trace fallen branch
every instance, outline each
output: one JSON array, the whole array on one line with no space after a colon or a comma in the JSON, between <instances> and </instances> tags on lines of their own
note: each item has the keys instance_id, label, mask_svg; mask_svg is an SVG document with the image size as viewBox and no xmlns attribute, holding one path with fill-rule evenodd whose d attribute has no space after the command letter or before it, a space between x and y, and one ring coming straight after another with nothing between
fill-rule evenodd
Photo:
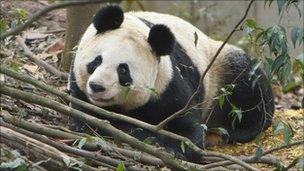
<instances>
[{"instance_id":1,"label":"fallen branch","mask_svg":"<svg viewBox=\"0 0 304 171\"><path fill-rule=\"evenodd\" d=\"M40 124L28 122L28 121L14 117L7 112L2 110L0 115L6 123L9 123L13 125L18 128L22 128L29 131L40 134L50 137L55 138L66 139L65 143L70 143L70 144L74 143L75 140L90 137L90 135L85 134L81 136L77 135L74 133L66 132L50 128L47 127ZM113 151L121 154L130 158L134 158L134 156L138 156L134 160L144 164L159 166L164 166L164 163L159 159L153 156L149 155L145 153L133 151L128 150L112 146L110 147L114 150ZM100 146L89 142L86 142L83 147L83 149L86 149L94 151L102 150L106 152L111 153L108 148L104 146ZM4 122L0 120L0 125L3 125L17 131L19 131L5 124Z\"/></svg>"},{"instance_id":2,"label":"fallen branch","mask_svg":"<svg viewBox=\"0 0 304 171\"><path fill-rule=\"evenodd\" d=\"M67 80L68 78L68 74L66 73L64 73L58 70L57 69L46 62L41 60L35 56L27 46L25 43L24 39L18 36L17 36L16 40L24 51L25 56L26 56L36 64L41 67L42 67L50 73L51 73L56 76L60 78L60 79L64 79Z\"/></svg>"},{"instance_id":3,"label":"fallen branch","mask_svg":"<svg viewBox=\"0 0 304 171\"><path fill-rule=\"evenodd\" d=\"M78 163L78 167L82 169L82 170L93 171L98 171L98 169L96 169L81 162L63 153L55 148L45 144L41 142L24 135L7 128L2 126L0 126L0 133L1 137L0 141L5 144L9 146L12 146L21 150L25 150L27 153L40 159L41 160L46 160L50 158L52 159L47 162L41 164L46 165L50 168L56 169L69 168L70 164L74 163ZM67 163L63 162L65 161L70 161Z\"/></svg>"},{"instance_id":4,"label":"fallen branch","mask_svg":"<svg viewBox=\"0 0 304 171\"><path fill-rule=\"evenodd\" d=\"M9 36L14 35L16 35L28 27L35 21L37 20L45 14L53 10L54 10L71 6L76 6L88 4L94 4L107 2L111 2L113 1L101 0L83 0L79 1L69 1L57 3L51 4L53 5L48 6L29 17L27 21L26 21L22 24L18 26L12 30L5 32L4 33L0 35L0 40L2 40Z\"/></svg>"},{"instance_id":5,"label":"fallen branch","mask_svg":"<svg viewBox=\"0 0 304 171\"><path fill-rule=\"evenodd\" d=\"M198 147L187 138L162 129L160 130L156 127L155 126L130 117L112 112L107 111L103 109L88 103L75 98L52 87L24 74L20 74L16 72L3 67L0 68L0 73L2 73L12 77L19 80L32 84L46 91L56 95L60 97L65 100L69 101L89 110L94 112L101 116L108 118L115 119L129 123L151 131L180 141L185 143L188 147L201 154L204 156L208 156L219 157L224 159L229 160L235 163L243 166L249 168L253 169L253 167L246 163L240 160L235 157L216 152L206 151L204 151Z\"/></svg>"},{"instance_id":6,"label":"fallen branch","mask_svg":"<svg viewBox=\"0 0 304 171\"><path fill-rule=\"evenodd\" d=\"M157 126L158 129L163 129L167 124L168 123L182 114L190 107L190 105L195 98L195 97L199 92L201 88L203 85L203 81L207 73L211 68L221 51L227 43L229 40L246 18L251 7L254 1L255 0L251 0L246 10L244 15L241 19L236 25L219 48L215 54L211 61L208 65L206 69L201 76L199 81L198 86L195 91L191 96L184 107L169 117L159 123Z\"/></svg>"},{"instance_id":7,"label":"fallen branch","mask_svg":"<svg viewBox=\"0 0 304 171\"><path fill-rule=\"evenodd\" d=\"M75 155L87 158L98 161L102 163L105 163L112 166L117 167L117 166L121 161L113 158L101 155L98 153L86 151L81 149L76 149L78 148L71 147L63 143L57 142L51 140L46 137L40 135L14 126L12 126L6 123L2 123L0 124L15 131L34 139L51 146L54 147L59 150L66 153L70 153ZM126 163L124 163L128 170L135 171L140 170L139 168L132 166L132 163L124 162Z\"/></svg>"}]
</instances>

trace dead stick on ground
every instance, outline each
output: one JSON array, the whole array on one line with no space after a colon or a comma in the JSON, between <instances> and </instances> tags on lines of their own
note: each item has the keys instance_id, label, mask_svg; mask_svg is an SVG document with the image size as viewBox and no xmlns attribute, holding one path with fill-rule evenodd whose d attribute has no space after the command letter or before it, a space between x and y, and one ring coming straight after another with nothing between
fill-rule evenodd
<instances>
[{"instance_id":1,"label":"dead stick on ground","mask_svg":"<svg viewBox=\"0 0 304 171\"><path fill-rule=\"evenodd\" d=\"M199 92L203 83L203 81L207 73L211 68L221 51L235 32L236 32L239 27L243 22L246 18L248 14L249 10L252 5L254 1L255 0L251 0L246 10L244 15L231 32L219 48L209 64L206 69L203 73L200 78L199 83L197 88L188 101L184 107L180 110L176 112L172 115L161 122L156 126L160 129L161 129L169 122L176 118L183 113L188 109L191 103L195 97Z\"/></svg>"},{"instance_id":2,"label":"dead stick on ground","mask_svg":"<svg viewBox=\"0 0 304 171\"><path fill-rule=\"evenodd\" d=\"M25 151L34 155L39 155L39 158L46 159L51 158L57 162L53 162L53 164L55 163L60 165L59 168L67 168L69 167L65 165L64 160L69 160L70 164L75 163L80 163L79 167L83 170L94 171L98 171L98 169L96 169L85 164L63 153L55 148L45 144L41 142L24 135L7 128L0 125L0 129L1 141L2 142L8 145L12 145L18 148L23 147L23 148L19 150L27 150Z\"/></svg>"},{"instance_id":3,"label":"dead stick on ground","mask_svg":"<svg viewBox=\"0 0 304 171\"><path fill-rule=\"evenodd\" d=\"M67 80L68 78L68 74L66 73L64 73L58 70L57 69L46 62L39 59L35 56L27 46L25 43L24 39L19 36L17 36L16 40L21 47L24 51L24 54L31 60L36 64L41 67L42 67L50 73L60 78L60 79L64 79Z\"/></svg>"},{"instance_id":4,"label":"dead stick on ground","mask_svg":"<svg viewBox=\"0 0 304 171\"><path fill-rule=\"evenodd\" d=\"M83 157L88 158L99 161L102 163L105 163L110 165L116 167L121 161L111 158L107 156L104 156L94 152L84 151L86 150L79 149L72 147L69 146L63 143L53 141L49 139L48 138L32 132L27 131L23 129L13 126L10 125L6 123L1 123L3 121L0 121L1 124L2 125L13 130L18 132L29 137L56 148L57 149L63 152L68 153L75 154L75 155ZM140 170L140 169L133 166L127 162L124 163L128 170L134 171L136 170Z\"/></svg>"},{"instance_id":5,"label":"dead stick on ground","mask_svg":"<svg viewBox=\"0 0 304 171\"><path fill-rule=\"evenodd\" d=\"M216 152L207 151L203 150L198 147L187 138L162 129L160 130L155 127L155 126L130 117L112 112L107 111L103 109L88 103L75 98L52 87L24 74L20 74L7 68L1 67L0 69L0 73L1 73L5 74L14 78L31 84L43 89L44 90L51 93L56 95L66 100L76 104L84 108L97 113L98 114L103 117L120 120L129 123L162 135L184 142L190 148L203 155L204 156L209 156L218 157L232 161L243 166L245 166L249 167L248 164L240 160L235 157Z\"/></svg>"},{"instance_id":6,"label":"dead stick on ground","mask_svg":"<svg viewBox=\"0 0 304 171\"><path fill-rule=\"evenodd\" d=\"M9 123L15 126L15 127L22 128L29 131L48 136L49 137L55 138L68 139L71 143L72 144L75 140L80 139L87 137L91 137L91 136L87 134L82 136L77 135L70 132L66 132L59 130L49 128L40 124L29 122L21 118L20 119L11 115L7 111L3 110L0 112L1 116L6 123ZM106 145L109 145L111 149L107 148L105 145L101 146L88 142L87 141L83 147L85 149L87 149L97 151L101 149L106 152L111 153L112 148L113 152L117 152L128 157L133 158L137 155L136 160L144 164L160 166L164 166L164 163L159 159L153 156L149 155L145 153L123 149L117 147L113 147L108 144ZM0 126L2 123L0 119L0 121Z\"/></svg>"}]
</instances>

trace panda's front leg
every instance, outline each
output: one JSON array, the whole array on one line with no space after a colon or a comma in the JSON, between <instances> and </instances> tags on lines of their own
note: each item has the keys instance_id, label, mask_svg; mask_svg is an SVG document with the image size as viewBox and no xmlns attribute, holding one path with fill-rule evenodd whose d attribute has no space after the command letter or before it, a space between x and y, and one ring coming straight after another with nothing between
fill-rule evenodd
<instances>
[{"instance_id":1,"label":"panda's front leg","mask_svg":"<svg viewBox=\"0 0 304 171\"><path fill-rule=\"evenodd\" d=\"M205 127L202 125L200 120L201 116L199 111L195 109L191 109L191 110L187 112L188 113L168 123L168 130L175 133L180 135L186 137L191 140L192 143L201 148L205 147L204 146ZM168 139L163 142L167 142L167 146L174 149L175 152L177 152L177 155L181 155L183 156L188 160L194 162L201 162L201 159L202 155L187 146L185 142L182 142Z\"/></svg>"}]
</instances>

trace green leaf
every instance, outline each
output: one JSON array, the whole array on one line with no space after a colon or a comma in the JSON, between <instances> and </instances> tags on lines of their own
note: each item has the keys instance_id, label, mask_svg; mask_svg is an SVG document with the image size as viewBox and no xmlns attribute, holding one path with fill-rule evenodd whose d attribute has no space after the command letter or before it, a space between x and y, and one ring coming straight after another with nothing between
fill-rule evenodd
<instances>
[{"instance_id":1,"label":"green leaf","mask_svg":"<svg viewBox=\"0 0 304 171\"><path fill-rule=\"evenodd\" d=\"M4 18L0 20L0 34L1 34L7 30L8 26L7 22Z\"/></svg>"},{"instance_id":2,"label":"green leaf","mask_svg":"<svg viewBox=\"0 0 304 171\"><path fill-rule=\"evenodd\" d=\"M280 66L281 68L282 66L285 62L287 57L286 55L281 55L277 57L274 61L272 67L272 71L276 71L279 70Z\"/></svg>"},{"instance_id":3,"label":"green leaf","mask_svg":"<svg viewBox=\"0 0 304 171\"><path fill-rule=\"evenodd\" d=\"M181 149L183 154L185 154L185 142L183 141L181 141Z\"/></svg>"},{"instance_id":4,"label":"green leaf","mask_svg":"<svg viewBox=\"0 0 304 171\"><path fill-rule=\"evenodd\" d=\"M271 73L272 63L273 65L273 60L269 58L266 58L266 62L264 64L264 68L263 66L266 75L269 80L270 80Z\"/></svg>"},{"instance_id":5,"label":"green leaf","mask_svg":"<svg viewBox=\"0 0 304 171\"><path fill-rule=\"evenodd\" d=\"M198 39L198 35L196 31L194 33L194 40L195 48L197 45Z\"/></svg>"},{"instance_id":6,"label":"green leaf","mask_svg":"<svg viewBox=\"0 0 304 171\"><path fill-rule=\"evenodd\" d=\"M82 149L82 148L85 144L87 140L86 138L82 138L78 143L78 146L76 146L80 149Z\"/></svg>"},{"instance_id":7,"label":"green leaf","mask_svg":"<svg viewBox=\"0 0 304 171\"><path fill-rule=\"evenodd\" d=\"M250 27L248 28L256 29L257 28L257 24L255 20L251 19L247 19L245 22L245 26Z\"/></svg>"},{"instance_id":8,"label":"green leaf","mask_svg":"<svg viewBox=\"0 0 304 171\"><path fill-rule=\"evenodd\" d=\"M296 166L299 170L304 170L304 156L301 156L298 160Z\"/></svg>"},{"instance_id":9,"label":"green leaf","mask_svg":"<svg viewBox=\"0 0 304 171\"><path fill-rule=\"evenodd\" d=\"M97 145L103 149L106 149L108 151L113 151L113 148L101 137L93 137L92 139L92 143L96 145Z\"/></svg>"},{"instance_id":10,"label":"green leaf","mask_svg":"<svg viewBox=\"0 0 304 171\"><path fill-rule=\"evenodd\" d=\"M242 113L241 109L240 109L234 105L232 103L231 106L232 104L232 109L229 114L234 118L237 118L239 121L240 123L242 119Z\"/></svg>"},{"instance_id":11,"label":"green leaf","mask_svg":"<svg viewBox=\"0 0 304 171\"><path fill-rule=\"evenodd\" d=\"M148 87L148 88L154 95L159 96L160 96L159 92L154 88L152 88Z\"/></svg>"},{"instance_id":12,"label":"green leaf","mask_svg":"<svg viewBox=\"0 0 304 171\"><path fill-rule=\"evenodd\" d=\"M268 2L269 4L269 8L271 4L272 4L273 0L264 0L264 8L267 4Z\"/></svg>"},{"instance_id":13,"label":"green leaf","mask_svg":"<svg viewBox=\"0 0 304 171\"><path fill-rule=\"evenodd\" d=\"M120 162L116 168L116 171L125 171L126 169L124 163L125 162Z\"/></svg>"},{"instance_id":14,"label":"green leaf","mask_svg":"<svg viewBox=\"0 0 304 171\"><path fill-rule=\"evenodd\" d=\"M249 72L249 80L251 80L253 75L255 75L256 72L259 67L262 63L262 61L258 59L254 59L251 61L251 65L250 68L251 68Z\"/></svg>"},{"instance_id":15,"label":"green leaf","mask_svg":"<svg viewBox=\"0 0 304 171\"><path fill-rule=\"evenodd\" d=\"M65 155L62 159L66 166L69 167L71 163L70 157L66 156Z\"/></svg>"},{"instance_id":16,"label":"green leaf","mask_svg":"<svg viewBox=\"0 0 304 171\"><path fill-rule=\"evenodd\" d=\"M255 158L258 160L260 160L263 154L263 150L261 146L259 146L256 150L255 154Z\"/></svg>"},{"instance_id":17,"label":"green leaf","mask_svg":"<svg viewBox=\"0 0 304 171\"><path fill-rule=\"evenodd\" d=\"M155 141L155 137L148 137L146 138L142 141L146 144L152 145Z\"/></svg>"},{"instance_id":18,"label":"green leaf","mask_svg":"<svg viewBox=\"0 0 304 171\"><path fill-rule=\"evenodd\" d=\"M283 138L285 143L288 144L290 143L292 136L292 132L290 128L286 127L283 132Z\"/></svg>"},{"instance_id":19,"label":"green leaf","mask_svg":"<svg viewBox=\"0 0 304 171\"><path fill-rule=\"evenodd\" d=\"M212 133L215 133L221 135L225 135L229 137L230 136L228 132L225 128L219 127L215 128L209 128L208 131Z\"/></svg>"},{"instance_id":20,"label":"green leaf","mask_svg":"<svg viewBox=\"0 0 304 171\"><path fill-rule=\"evenodd\" d=\"M279 13L280 14L284 6L285 6L286 0L277 0L277 2Z\"/></svg>"},{"instance_id":21,"label":"green leaf","mask_svg":"<svg viewBox=\"0 0 304 171\"><path fill-rule=\"evenodd\" d=\"M255 20L251 19L247 19L244 23L244 27L243 27L246 34L249 35L256 29L257 29L257 24Z\"/></svg>"},{"instance_id":22,"label":"green leaf","mask_svg":"<svg viewBox=\"0 0 304 171\"><path fill-rule=\"evenodd\" d=\"M131 86L129 85L125 86L124 85L122 91L123 93L123 97L125 98L129 95L131 88Z\"/></svg>"},{"instance_id":23,"label":"green leaf","mask_svg":"<svg viewBox=\"0 0 304 171\"><path fill-rule=\"evenodd\" d=\"M222 109L225 99L225 96L223 95L219 97L219 107Z\"/></svg>"},{"instance_id":24,"label":"green leaf","mask_svg":"<svg viewBox=\"0 0 304 171\"><path fill-rule=\"evenodd\" d=\"M16 171L28 171L29 169L27 168L29 167L24 164L22 164L18 166L15 170Z\"/></svg>"},{"instance_id":25,"label":"green leaf","mask_svg":"<svg viewBox=\"0 0 304 171\"><path fill-rule=\"evenodd\" d=\"M13 60L11 62L10 68L11 66L11 69L17 72L20 72L20 68L21 66L17 61Z\"/></svg>"},{"instance_id":26,"label":"green leaf","mask_svg":"<svg viewBox=\"0 0 304 171\"><path fill-rule=\"evenodd\" d=\"M291 39L293 43L295 49L296 43L297 42L300 32L299 33L300 29L301 28L296 27L294 27L291 32Z\"/></svg>"},{"instance_id":27,"label":"green leaf","mask_svg":"<svg viewBox=\"0 0 304 171\"><path fill-rule=\"evenodd\" d=\"M283 123L284 122L280 122L280 121L274 124L274 133L275 135L281 132L282 132L282 129L283 131L285 127Z\"/></svg>"},{"instance_id":28,"label":"green leaf","mask_svg":"<svg viewBox=\"0 0 304 171\"><path fill-rule=\"evenodd\" d=\"M1 163L0 168L1 169L15 169L20 166L24 164L25 162L22 158L18 157L19 158L15 158L13 161L5 162Z\"/></svg>"},{"instance_id":29,"label":"green leaf","mask_svg":"<svg viewBox=\"0 0 304 171\"><path fill-rule=\"evenodd\" d=\"M15 8L14 13L18 18L19 20L24 21L26 20L28 16L28 12L26 10L19 8Z\"/></svg>"}]
</instances>

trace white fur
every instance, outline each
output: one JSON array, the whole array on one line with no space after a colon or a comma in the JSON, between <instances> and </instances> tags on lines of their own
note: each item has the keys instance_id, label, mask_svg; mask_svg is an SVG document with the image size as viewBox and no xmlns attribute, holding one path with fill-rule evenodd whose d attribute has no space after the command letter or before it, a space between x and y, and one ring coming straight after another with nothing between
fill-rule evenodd
<instances>
[{"instance_id":1,"label":"white fur","mask_svg":"<svg viewBox=\"0 0 304 171\"><path fill-rule=\"evenodd\" d=\"M105 92L94 94L94 96L104 99L102 102L91 99L91 102L99 106L119 105L127 109L132 109L143 105L151 98L157 98L148 88L153 88L161 94L165 90L173 76L172 67L169 56L162 56L159 64L147 41L149 29L138 17L142 18L155 24L164 24L168 26L190 58L193 63L198 69L200 74L204 72L211 59L221 44L222 43L211 39L189 23L177 17L169 15L150 12L130 12L125 14L125 18L120 28L115 30L109 31L103 34L96 35L96 31L93 25L90 25L80 41L77 52L74 65L74 70L77 84L84 93L88 96L92 93L88 85L88 81L94 81L100 83L106 88ZM219 87L220 73L225 72L222 66L225 64L225 54L231 50L240 50L232 45L226 45L213 67L204 80L205 88L206 92L205 97L209 100L214 96ZM119 83L116 68L121 63L127 63L129 66L133 84L129 93L125 98L123 88ZM92 75L88 75L86 65L93 60L97 55L101 55L103 59L102 63L95 71ZM198 38L197 46L194 44L196 31ZM211 103L205 103L203 107L208 108Z\"/></svg>"}]
</instances>

